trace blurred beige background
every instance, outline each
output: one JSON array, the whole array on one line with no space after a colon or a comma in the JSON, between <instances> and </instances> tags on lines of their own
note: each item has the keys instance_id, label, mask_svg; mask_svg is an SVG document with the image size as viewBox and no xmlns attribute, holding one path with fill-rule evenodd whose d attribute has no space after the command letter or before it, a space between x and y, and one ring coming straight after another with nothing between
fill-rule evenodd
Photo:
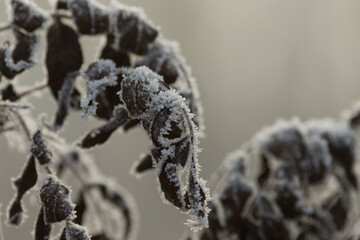
<instances>
[{"instance_id":1,"label":"blurred beige background","mask_svg":"<svg viewBox=\"0 0 360 240\"><path fill-rule=\"evenodd\" d=\"M207 131L207 137L201 141L200 147L204 149L199 158L203 170L201 175L207 180L227 153L237 148L263 126L271 124L278 118L287 118L298 115L301 119L330 116L337 117L342 109L348 108L356 100L360 98L360 2L356 0L216 0L184 0L180 1L160 0L125 0L121 3L143 7L147 15L156 25L160 26L165 37L179 41L182 51L198 80L204 108ZM185 216L171 206L163 204L159 197L154 172L147 173L140 181L128 174L131 164L148 148L150 143L144 133L139 129L127 134L113 136L110 143L92 152L102 172L117 179L134 197L140 213L140 228L137 239L171 240L179 239L185 229L184 224ZM13 194L9 178L18 174L25 160L25 155L8 149L5 137L0 137L0 177L0 200L3 204L3 213ZM78 114L73 113L62 135L71 141L76 140L88 130L100 123L95 120L81 121ZM4 230L5 239L31 239L29 232L32 227L36 213L33 209L25 224L19 228L10 227ZM51 116L54 112L54 102L47 92L42 99L30 98L36 107L36 112L47 112ZM43 79L42 69L39 65L34 70L24 74L19 80L20 84L29 85ZM96 55L92 49L97 42L83 39L88 51L84 53L89 62ZM1 0L0 5L0 22L6 21L7 17L4 13L5 3ZM36 1L45 8L50 8L43 0ZM0 43L5 42L5 35L0 35Z\"/></svg>"}]
</instances>

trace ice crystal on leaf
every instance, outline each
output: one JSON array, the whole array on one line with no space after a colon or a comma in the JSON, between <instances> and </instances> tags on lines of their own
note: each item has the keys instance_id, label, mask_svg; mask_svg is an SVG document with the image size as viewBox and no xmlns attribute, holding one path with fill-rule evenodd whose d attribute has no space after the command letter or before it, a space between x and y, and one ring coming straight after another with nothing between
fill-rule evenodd
<instances>
[{"instance_id":1,"label":"ice crystal on leaf","mask_svg":"<svg viewBox=\"0 0 360 240\"><path fill-rule=\"evenodd\" d=\"M83 110L82 117L85 118L89 115L92 115L96 113L96 106L99 104L96 100L97 95L101 92L104 91L107 86L115 86L117 83L117 77L115 73L116 66L114 62L110 60L102 60L102 59L97 62L90 64L87 69L83 70L83 76L86 82L87 88L87 98L81 101L81 106Z\"/></svg>"},{"instance_id":2,"label":"ice crystal on leaf","mask_svg":"<svg viewBox=\"0 0 360 240\"><path fill-rule=\"evenodd\" d=\"M208 190L205 186L205 181L198 177L199 168L197 159L198 147L197 129L195 125L192 121L192 116L189 109L185 103L183 98L173 89L169 87L163 82L162 77L152 71L146 67L139 67L123 77L122 88L120 95L131 117L140 119L143 126L152 140L153 144L151 152L152 156L156 163L161 192L166 200L182 210L188 212L193 216L197 217L197 221L190 220L190 223L194 228L208 225L207 221L209 194ZM181 180L182 170L184 167L188 173L188 181L186 185Z\"/></svg>"},{"instance_id":3,"label":"ice crystal on leaf","mask_svg":"<svg viewBox=\"0 0 360 240\"><path fill-rule=\"evenodd\" d=\"M55 177L51 176L47 176L43 182L39 193L41 201L44 207L45 215L45 219L46 223L52 223L59 222L65 220L72 220L74 217L74 205L71 201L69 194L70 194L70 190L65 186L58 181Z\"/></svg>"}]
</instances>

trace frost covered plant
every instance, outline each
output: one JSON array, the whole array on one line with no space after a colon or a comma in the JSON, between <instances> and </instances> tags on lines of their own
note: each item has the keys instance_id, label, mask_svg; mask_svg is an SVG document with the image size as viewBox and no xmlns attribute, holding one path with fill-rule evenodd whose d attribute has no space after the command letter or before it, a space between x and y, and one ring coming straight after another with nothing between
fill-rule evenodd
<instances>
[{"instance_id":1,"label":"frost covered plant","mask_svg":"<svg viewBox=\"0 0 360 240\"><path fill-rule=\"evenodd\" d=\"M257 133L252 140L237 151L229 155L210 180L210 184L214 198L209 204L211 211L209 215L209 227L197 233L188 233L186 239L207 239L211 240L220 239L252 239L301 240L314 239L318 240L333 239L340 239L353 240L359 239L359 220L360 216L358 182L359 167L358 154L358 132L360 107L356 107L353 111L347 112L346 117L338 121L329 119L300 122L297 118L289 121L280 120L270 127L265 128Z\"/></svg>"},{"instance_id":2,"label":"frost covered plant","mask_svg":"<svg viewBox=\"0 0 360 240\"><path fill-rule=\"evenodd\" d=\"M203 179L199 177L200 168L198 162L198 138L203 132L202 112L196 83L176 43L165 39L139 9L114 3L108 8L90 0L55 0L54 10L47 12L38 8L35 3L23 0L9 0L10 18L0 29L1 33L13 32L14 43L9 35L1 38L0 55L0 79L5 78L10 82L5 86L1 83L0 116L0 133L28 142L29 157L20 175L12 180L16 193L8 208L7 219L10 224L19 225L24 221L24 210L23 197L34 188L37 188L40 209L35 225L34 236L35 240L52 239L70 240L101 239L128 239L136 237L136 211L132 198L115 183L103 176L85 150L106 143L115 131L122 129L126 131L141 125L151 140L152 145L145 157L135 164L133 170L134 174L140 174L146 170L155 169L161 198L191 216L187 223L194 231L208 226L208 219L210 194ZM103 120L103 125L91 130L78 142L69 145L58 133L64 126L67 116L73 111L82 111L81 118L93 116ZM37 64L34 57L42 30L46 36L45 62L46 82L22 91L12 80ZM32 106L20 102L25 96L48 88L57 103L57 110L51 123L44 116L38 124L29 113ZM84 64L82 48L78 38L84 35L106 39L98 58L88 65ZM68 170L79 180L72 189L65 184L63 177ZM54 224L60 224L61 232L54 232ZM81 80L86 86L86 90L82 90ZM72 201L71 195L77 196L76 201Z\"/></svg>"}]
</instances>

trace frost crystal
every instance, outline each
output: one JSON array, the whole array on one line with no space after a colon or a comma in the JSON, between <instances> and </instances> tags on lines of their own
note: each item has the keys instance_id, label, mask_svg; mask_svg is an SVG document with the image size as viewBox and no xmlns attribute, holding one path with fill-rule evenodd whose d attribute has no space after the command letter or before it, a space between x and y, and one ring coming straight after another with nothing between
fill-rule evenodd
<instances>
[{"instance_id":1,"label":"frost crystal","mask_svg":"<svg viewBox=\"0 0 360 240\"><path fill-rule=\"evenodd\" d=\"M65 186L60 183L55 177L51 176L47 176L42 185L40 189L40 193L39 193L42 204L43 203L45 214L45 219L46 223L50 223L59 222L65 220L70 220L74 218L74 204L71 202L69 194L70 194L70 190Z\"/></svg>"},{"instance_id":2,"label":"frost crystal","mask_svg":"<svg viewBox=\"0 0 360 240\"><path fill-rule=\"evenodd\" d=\"M164 83L162 78L145 66L137 68L125 76L122 82L122 89L120 95L131 117L140 119L143 126L152 140L153 144L151 152L153 158L156 163L161 192L166 200L182 210L188 212L198 219L188 221L194 230L200 227L208 225L207 218L208 211L207 204L209 200L209 192L205 185L205 181L198 177L199 169L197 157L198 150L197 146L198 142L196 127L192 120L192 115L184 100L175 90L170 88ZM188 172L187 185L181 181L181 177L184 172Z\"/></svg>"},{"instance_id":3,"label":"frost crystal","mask_svg":"<svg viewBox=\"0 0 360 240\"><path fill-rule=\"evenodd\" d=\"M88 115L96 114L96 107L98 103L96 100L97 95L101 92L104 91L107 86L115 86L117 83L117 77L115 74L116 67L114 62L110 60L104 60L102 59L94 63L90 64L88 68L84 70L82 74L86 82L87 88L87 98L81 101L81 106L83 110L82 118L86 118Z\"/></svg>"},{"instance_id":4,"label":"frost crystal","mask_svg":"<svg viewBox=\"0 0 360 240\"><path fill-rule=\"evenodd\" d=\"M68 222L67 221L65 233L66 237L66 240L90 240L90 238L87 232L86 228L74 223Z\"/></svg>"},{"instance_id":5,"label":"frost crystal","mask_svg":"<svg viewBox=\"0 0 360 240\"><path fill-rule=\"evenodd\" d=\"M52 153L48 150L43 138L41 130L37 130L31 139L30 150L34 156L38 159L41 165L47 165L52 163Z\"/></svg>"},{"instance_id":6,"label":"frost crystal","mask_svg":"<svg viewBox=\"0 0 360 240\"><path fill-rule=\"evenodd\" d=\"M177 42L167 40L159 37L154 43L152 47L146 55L135 63L136 66L140 66L144 65L149 67L149 68L163 77L165 82L178 91L180 95L186 99L185 102L188 106L190 110L194 115L193 120L196 125L199 129L199 134L203 136L204 126L202 115L202 107L200 102L200 98L197 85L195 79L191 75L190 68L186 64L184 57L180 54L180 50Z\"/></svg>"}]
</instances>

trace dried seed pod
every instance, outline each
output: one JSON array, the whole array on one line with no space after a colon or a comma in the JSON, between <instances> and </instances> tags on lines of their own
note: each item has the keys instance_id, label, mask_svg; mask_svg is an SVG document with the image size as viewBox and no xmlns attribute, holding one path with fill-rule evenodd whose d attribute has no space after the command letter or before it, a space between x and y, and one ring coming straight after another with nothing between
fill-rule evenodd
<instances>
[{"instance_id":1,"label":"dried seed pod","mask_svg":"<svg viewBox=\"0 0 360 240\"><path fill-rule=\"evenodd\" d=\"M52 163L52 154L48 149L42 136L42 133L40 129L36 131L32 137L30 145L30 150L32 153L38 160L41 165L48 165Z\"/></svg>"},{"instance_id":2,"label":"dried seed pod","mask_svg":"<svg viewBox=\"0 0 360 240\"><path fill-rule=\"evenodd\" d=\"M21 201L24 194L36 184L37 180L37 174L35 160L34 156L31 155L25 167L20 175L20 176L13 180L14 186L16 188L17 192L14 199L10 205L9 212L9 216L8 216L10 224L18 225L21 223L22 217L23 209L21 205Z\"/></svg>"},{"instance_id":3,"label":"dried seed pod","mask_svg":"<svg viewBox=\"0 0 360 240\"><path fill-rule=\"evenodd\" d=\"M90 240L90 238L87 232L86 228L79 225L71 222L67 222L65 231L66 239L67 240Z\"/></svg>"},{"instance_id":4,"label":"dried seed pod","mask_svg":"<svg viewBox=\"0 0 360 240\"><path fill-rule=\"evenodd\" d=\"M196 128L191 119L188 107L184 104L184 100L178 95L174 89L171 89L163 82L161 77L146 67L138 67L125 76L122 82L122 90L120 95L131 117L140 119L143 126L152 140L153 144L152 155L157 165L160 188L166 200L170 202L184 211L188 211L192 216L197 217L197 221L188 222L195 227L208 226L207 215L208 211L207 204L209 200L208 191L203 180L198 177L197 148L197 141L198 143ZM181 176L180 169L184 167L189 170L188 182L185 189L181 180Z\"/></svg>"},{"instance_id":5,"label":"dried seed pod","mask_svg":"<svg viewBox=\"0 0 360 240\"><path fill-rule=\"evenodd\" d=\"M87 88L87 98L81 101L81 106L83 110L82 117L84 118L89 115L96 114L96 111L98 103L96 99L99 93L104 92L105 88L109 86L113 86L117 85L117 77L115 73L116 67L114 61L102 59L89 65L83 72L83 76L86 82Z\"/></svg>"},{"instance_id":6,"label":"dried seed pod","mask_svg":"<svg viewBox=\"0 0 360 240\"><path fill-rule=\"evenodd\" d=\"M16 101L17 99L18 101L18 95L15 91L12 84L8 84L5 88L1 90L1 94L2 100L8 100L12 102Z\"/></svg>"},{"instance_id":7,"label":"dried seed pod","mask_svg":"<svg viewBox=\"0 0 360 240\"><path fill-rule=\"evenodd\" d=\"M46 65L48 74L48 84L54 97L58 100L58 94L61 89L68 74L79 70L83 62L82 50L79 42L77 33L70 27L62 23L59 18L55 18L53 24L48 28L47 35ZM79 94L74 90L72 94L72 98ZM80 105L78 103L73 105Z\"/></svg>"},{"instance_id":8,"label":"dried seed pod","mask_svg":"<svg viewBox=\"0 0 360 240\"><path fill-rule=\"evenodd\" d=\"M70 0L68 6L71 11L74 21L80 34L88 34L92 35L106 33L109 28L109 13L97 6L92 2L88 0Z\"/></svg>"},{"instance_id":9,"label":"dried seed pod","mask_svg":"<svg viewBox=\"0 0 360 240\"><path fill-rule=\"evenodd\" d=\"M11 0L12 12L12 22L17 26L24 29L29 32L32 32L39 28L43 25L46 20L46 18L37 8L34 4L28 4L20 0Z\"/></svg>"},{"instance_id":10,"label":"dried seed pod","mask_svg":"<svg viewBox=\"0 0 360 240\"><path fill-rule=\"evenodd\" d=\"M110 137L114 131L115 131L121 126L129 120L129 118L127 110L123 108L123 107L119 105L114 109L114 113L112 118L106 123L97 128L94 129L89 132L81 141L78 145L83 148L90 148L95 146L96 145L100 145L106 142Z\"/></svg>"},{"instance_id":11,"label":"dried seed pod","mask_svg":"<svg viewBox=\"0 0 360 240\"><path fill-rule=\"evenodd\" d=\"M74 217L74 205L71 201L69 196L70 192L68 188L60 183L55 177L48 175L44 181L40 189L40 198L44 208L45 214L45 223L52 223L59 222L65 220L72 220Z\"/></svg>"},{"instance_id":12,"label":"dried seed pod","mask_svg":"<svg viewBox=\"0 0 360 240\"><path fill-rule=\"evenodd\" d=\"M50 239L50 236L52 228L51 224L47 224L45 221L45 214L44 209L42 206L41 208L37 218L35 226L35 232L34 234L35 240L46 240Z\"/></svg>"},{"instance_id":13,"label":"dried seed pod","mask_svg":"<svg viewBox=\"0 0 360 240\"><path fill-rule=\"evenodd\" d=\"M146 20L143 13L138 10L130 9L123 7L118 7L121 8L111 13L111 18L114 23L111 27L111 32L110 36L114 38L114 42L116 47L123 50L135 53L136 54L141 55L145 54L148 50L150 44L154 41L158 34L157 30L153 27L151 23Z\"/></svg>"}]
</instances>

